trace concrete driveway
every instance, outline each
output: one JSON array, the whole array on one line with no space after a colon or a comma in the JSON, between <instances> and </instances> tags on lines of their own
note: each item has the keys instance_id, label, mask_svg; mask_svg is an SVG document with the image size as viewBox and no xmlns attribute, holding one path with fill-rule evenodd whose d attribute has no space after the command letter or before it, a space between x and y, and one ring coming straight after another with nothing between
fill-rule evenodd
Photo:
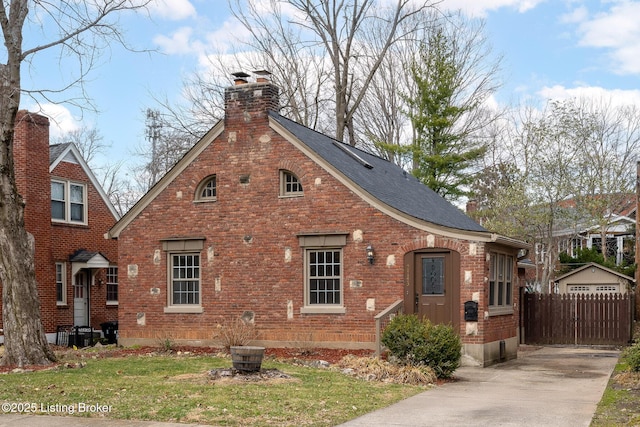
<instances>
[{"instance_id":1,"label":"concrete driveway","mask_svg":"<svg viewBox=\"0 0 640 427\"><path fill-rule=\"evenodd\" d=\"M456 381L430 390L402 401L389 407L365 415L341 425L347 427L404 426L589 426L597 405L601 398L619 356L619 351L585 348L561 347L524 347L517 359L486 368L464 367L455 372Z\"/></svg>"}]
</instances>

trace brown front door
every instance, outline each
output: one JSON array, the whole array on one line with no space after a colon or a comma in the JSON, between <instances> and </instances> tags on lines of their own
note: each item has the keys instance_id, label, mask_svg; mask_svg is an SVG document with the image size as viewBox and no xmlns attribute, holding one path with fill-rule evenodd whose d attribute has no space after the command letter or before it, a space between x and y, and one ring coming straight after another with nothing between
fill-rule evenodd
<instances>
[{"instance_id":1,"label":"brown front door","mask_svg":"<svg viewBox=\"0 0 640 427\"><path fill-rule=\"evenodd\" d=\"M449 324L459 326L460 311L459 290L459 263L451 252L427 252L425 253L414 253L413 277L414 311L421 317L425 317L434 323Z\"/></svg>"}]
</instances>

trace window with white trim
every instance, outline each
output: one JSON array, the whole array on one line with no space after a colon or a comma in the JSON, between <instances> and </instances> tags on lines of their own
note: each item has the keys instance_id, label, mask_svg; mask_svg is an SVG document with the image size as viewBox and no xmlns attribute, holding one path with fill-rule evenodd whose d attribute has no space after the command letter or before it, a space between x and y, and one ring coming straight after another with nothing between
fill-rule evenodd
<instances>
[{"instance_id":1,"label":"window with white trim","mask_svg":"<svg viewBox=\"0 0 640 427\"><path fill-rule=\"evenodd\" d=\"M286 197L303 196L303 188L301 183L296 175L289 171L285 170L280 170L280 196Z\"/></svg>"},{"instance_id":2,"label":"window with white trim","mask_svg":"<svg viewBox=\"0 0 640 427\"><path fill-rule=\"evenodd\" d=\"M512 256L500 253L490 252L489 285L489 307L490 311L499 312L511 312L513 309L512 304L513 282L512 284L514 264Z\"/></svg>"},{"instance_id":3,"label":"window with white trim","mask_svg":"<svg viewBox=\"0 0 640 427\"><path fill-rule=\"evenodd\" d=\"M87 193L85 184L60 180L51 180L51 216L53 221L80 224L87 224Z\"/></svg>"},{"instance_id":4,"label":"window with white trim","mask_svg":"<svg viewBox=\"0 0 640 427\"><path fill-rule=\"evenodd\" d=\"M55 262L56 278L56 299L57 305L67 305L66 288L66 263L62 262Z\"/></svg>"},{"instance_id":5,"label":"window with white trim","mask_svg":"<svg viewBox=\"0 0 640 427\"><path fill-rule=\"evenodd\" d=\"M106 279L106 299L108 305L113 305L118 304L118 267L112 266L107 268Z\"/></svg>"}]
</instances>

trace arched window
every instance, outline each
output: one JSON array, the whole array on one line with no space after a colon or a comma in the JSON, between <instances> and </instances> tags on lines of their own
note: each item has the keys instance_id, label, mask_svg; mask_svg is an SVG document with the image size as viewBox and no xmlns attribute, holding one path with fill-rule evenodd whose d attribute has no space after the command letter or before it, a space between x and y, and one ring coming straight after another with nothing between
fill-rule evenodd
<instances>
[{"instance_id":1,"label":"arched window","mask_svg":"<svg viewBox=\"0 0 640 427\"><path fill-rule=\"evenodd\" d=\"M301 183L295 174L289 171L285 170L280 170L280 196L303 196L303 188Z\"/></svg>"},{"instance_id":2,"label":"arched window","mask_svg":"<svg viewBox=\"0 0 640 427\"><path fill-rule=\"evenodd\" d=\"M203 180L199 185L196 192L196 200L203 201L211 201L216 200L217 194L217 190L216 175L211 175Z\"/></svg>"}]
</instances>

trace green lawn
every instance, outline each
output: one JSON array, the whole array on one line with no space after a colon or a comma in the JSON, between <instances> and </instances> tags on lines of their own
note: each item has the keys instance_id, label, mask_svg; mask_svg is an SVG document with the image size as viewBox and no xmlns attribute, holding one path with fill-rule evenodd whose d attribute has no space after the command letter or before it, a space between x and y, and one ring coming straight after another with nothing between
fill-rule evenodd
<instances>
[{"instance_id":1,"label":"green lawn","mask_svg":"<svg viewBox=\"0 0 640 427\"><path fill-rule=\"evenodd\" d=\"M111 418L202 423L218 425L287 426L311 425L316 426L332 426L388 405L425 390L425 387L363 381L335 370L314 368L269 360L263 362L262 369L275 369L289 375L291 379L272 379L261 382L214 381L208 373L213 368L231 367L231 361L224 357L184 355L164 355L160 354L122 357L92 358L90 353L86 353L84 368L60 367L50 370L0 375L0 398L5 413L14 410L31 411L40 414L86 416L106 416Z\"/></svg>"}]
</instances>

